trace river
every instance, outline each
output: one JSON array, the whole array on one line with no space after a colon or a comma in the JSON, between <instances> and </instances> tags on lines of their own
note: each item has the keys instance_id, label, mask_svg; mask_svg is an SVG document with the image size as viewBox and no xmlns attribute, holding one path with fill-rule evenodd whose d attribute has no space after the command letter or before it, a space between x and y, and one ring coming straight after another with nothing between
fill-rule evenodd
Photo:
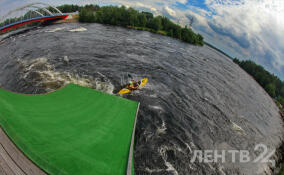
<instances>
[{"instance_id":1,"label":"river","mask_svg":"<svg viewBox=\"0 0 284 175\"><path fill-rule=\"evenodd\" d=\"M271 174L270 163L242 163L229 161L213 163L207 162L191 161L196 150L249 150L251 158L255 158L260 153L253 150L256 144L262 143L268 146L270 151L279 147L283 139L283 122L276 106L273 101L261 87L247 74L226 56L207 46L200 47L191 45L168 37L147 32L97 24L66 23L37 28L17 35L12 36L0 41L0 85L5 89L20 93L38 94L53 91L71 82L114 94L120 89L121 85L132 79L149 78L149 83L142 89L123 97L141 102L138 118L135 140L135 174L140 175L153 175L224 174Z\"/></svg>"}]
</instances>

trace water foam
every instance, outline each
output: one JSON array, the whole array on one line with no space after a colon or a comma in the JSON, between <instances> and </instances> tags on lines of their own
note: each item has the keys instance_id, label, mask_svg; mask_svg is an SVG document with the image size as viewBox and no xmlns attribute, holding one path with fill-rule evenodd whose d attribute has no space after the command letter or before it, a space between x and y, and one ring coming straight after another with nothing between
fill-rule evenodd
<instances>
[{"instance_id":1,"label":"water foam","mask_svg":"<svg viewBox=\"0 0 284 175\"><path fill-rule=\"evenodd\" d=\"M232 126L233 130L237 131L238 132L243 135L245 134L245 132L240 126L233 122L232 121Z\"/></svg>"},{"instance_id":2,"label":"water foam","mask_svg":"<svg viewBox=\"0 0 284 175\"><path fill-rule=\"evenodd\" d=\"M178 175L178 172L177 171L171 163L167 161L167 156L166 151L170 149L168 147L164 145L165 146L163 146L159 149L160 155L161 155L163 160L164 160L165 164L167 167L166 171L170 172L174 175Z\"/></svg>"},{"instance_id":3,"label":"water foam","mask_svg":"<svg viewBox=\"0 0 284 175\"><path fill-rule=\"evenodd\" d=\"M65 30L65 27L61 27L59 28L51 29L44 32L46 32L51 33L63 30L64 28Z\"/></svg>"},{"instance_id":4,"label":"water foam","mask_svg":"<svg viewBox=\"0 0 284 175\"><path fill-rule=\"evenodd\" d=\"M150 169L147 167L144 169L148 172L152 174L153 173L158 173L163 172L163 169Z\"/></svg>"},{"instance_id":5,"label":"water foam","mask_svg":"<svg viewBox=\"0 0 284 175\"><path fill-rule=\"evenodd\" d=\"M71 32L78 32L87 31L87 29L83 27L78 27L80 28L77 28L69 30Z\"/></svg>"},{"instance_id":6,"label":"water foam","mask_svg":"<svg viewBox=\"0 0 284 175\"><path fill-rule=\"evenodd\" d=\"M155 131L159 134L165 134L167 129L166 124L163 120L162 125L162 126L157 128L157 131Z\"/></svg>"},{"instance_id":7,"label":"water foam","mask_svg":"<svg viewBox=\"0 0 284 175\"><path fill-rule=\"evenodd\" d=\"M44 89L47 92L55 91L59 88L63 87L70 83L77 84L82 86L91 88L106 92L111 94L114 90L114 86L107 80L103 82L96 78L86 75L81 75L65 71L60 71L55 69L54 66L49 63L47 58L43 57L28 61L18 59L18 62L21 66L23 73L21 76L21 78L30 84L40 89Z\"/></svg>"}]
</instances>

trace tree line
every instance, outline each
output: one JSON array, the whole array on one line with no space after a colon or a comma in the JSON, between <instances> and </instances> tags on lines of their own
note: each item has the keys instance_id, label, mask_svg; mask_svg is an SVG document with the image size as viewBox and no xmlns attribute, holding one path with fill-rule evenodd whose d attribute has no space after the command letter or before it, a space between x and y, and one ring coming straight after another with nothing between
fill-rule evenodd
<instances>
[{"instance_id":1,"label":"tree line","mask_svg":"<svg viewBox=\"0 0 284 175\"><path fill-rule=\"evenodd\" d=\"M63 5L57 6L57 10L58 9L63 13L67 13L78 12L82 9L85 9L89 11L95 11L99 9L99 6L97 5L93 5L91 4L83 6L76 5L70 4L65 4ZM50 9L52 9L51 6Z\"/></svg>"},{"instance_id":2,"label":"tree line","mask_svg":"<svg viewBox=\"0 0 284 175\"><path fill-rule=\"evenodd\" d=\"M203 39L202 35L194 33L190 28L186 27L182 27L179 25L174 23L166 17L162 16L158 16L154 17L153 13L145 12L140 12L132 8L127 8L124 6L119 7L115 6L105 6L101 7L97 6L86 6L79 9L79 21L82 22L97 23L115 25L126 27L134 28L140 30L144 30L169 36L183 41L189 43L196 45L203 45Z\"/></svg>"},{"instance_id":3,"label":"tree line","mask_svg":"<svg viewBox=\"0 0 284 175\"><path fill-rule=\"evenodd\" d=\"M264 69L262 66L258 65L254 62L250 60L240 61L239 59L235 58L232 60L237 64L249 74L264 88L266 92L280 104L284 106L284 82L279 79L278 77Z\"/></svg>"},{"instance_id":4,"label":"tree line","mask_svg":"<svg viewBox=\"0 0 284 175\"><path fill-rule=\"evenodd\" d=\"M79 11L81 8L80 6L71 4L72 5L68 4L64 4L66 5L57 6L57 10L58 9L63 13L70 13Z\"/></svg>"}]
</instances>

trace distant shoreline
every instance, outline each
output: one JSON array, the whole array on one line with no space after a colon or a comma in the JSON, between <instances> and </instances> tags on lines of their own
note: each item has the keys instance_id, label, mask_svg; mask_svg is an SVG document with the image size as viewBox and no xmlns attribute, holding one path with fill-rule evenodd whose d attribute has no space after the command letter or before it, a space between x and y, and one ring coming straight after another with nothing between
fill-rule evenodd
<instances>
[{"instance_id":1,"label":"distant shoreline","mask_svg":"<svg viewBox=\"0 0 284 175\"><path fill-rule=\"evenodd\" d=\"M214 49L228 57L233 60L234 58L226 53L220 49L219 49L211 44L207 43L209 42L203 41L205 45L206 45Z\"/></svg>"},{"instance_id":2,"label":"distant shoreline","mask_svg":"<svg viewBox=\"0 0 284 175\"><path fill-rule=\"evenodd\" d=\"M58 23L80 23L79 19L79 15L77 14L72 14L69 16L73 17L71 19L67 19L58 21L54 23L60 24ZM154 32L150 30L152 29L148 28L137 27L131 26L126 27L129 29L133 29L142 31L146 31L162 35L166 36L168 35L164 32L166 31L160 31ZM205 41L203 41L205 45L206 45L212 48L228 57L233 60L234 58L226 53L220 49L219 49L213 45Z\"/></svg>"}]
</instances>

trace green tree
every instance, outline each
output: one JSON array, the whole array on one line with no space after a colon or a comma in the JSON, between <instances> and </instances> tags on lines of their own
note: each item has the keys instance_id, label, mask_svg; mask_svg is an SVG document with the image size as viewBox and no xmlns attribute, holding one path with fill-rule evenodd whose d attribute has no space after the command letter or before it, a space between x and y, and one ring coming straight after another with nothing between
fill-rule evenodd
<instances>
[{"instance_id":1,"label":"green tree","mask_svg":"<svg viewBox=\"0 0 284 175\"><path fill-rule=\"evenodd\" d=\"M155 31L157 31L161 29L162 27L161 19L156 17L151 19L150 19L147 24L147 27L154 30Z\"/></svg>"},{"instance_id":2,"label":"green tree","mask_svg":"<svg viewBox=\"0 0 284 175\"><path fill-rule=\"evenodd\" d=\"M173 27L173 32L174 38L181 39L182 38L182 34L181 27L177 25L175 25L174 29Z\"/></svg>"},{"instance_id":3,"label":"green tree","mask_svg":"<svg viewBox=\"0 0 284 175\"><path fill-rule=\"evenodd\" d=\"M254 62L250 60L241 61L236 58L232 60L242 68L256 80L265 90L272 98L276 98L278 102L282 104L283 103L284 93L284 82L282 81L276 76L272 74L265 70L262 66L258 65Z\"/></svg>"},{"instance_id":4,"label":"green tree","mask_svg":"<svg viewBox=\"0 0 284 175\"><path fill-rule=\"evenodd\" d=\"M141 12L138 16L139 24L140 27L146 27L147 21L146 15L142 13Z\"/></svg>"},{"instance_id":5,"label":"green tree","mask_svg":"<svg viewBox=\"0 0 284 175\"><path fill-rule=\"evenodd\" d=\"M284 85L282 81L282 85L280 91L280 96L284 97Z\"/></svg>"},{"instance_id":6,"label":"green tree","mask_svg":"<svg viewBox=\"0 0 284 175\"><path fill-rule=\"evenodd\" d=\"M88 13L86 9L85 10L84 8L80 10L79 15L79 21L82 22L87 22L87 13Z\"/></svg>"},{"instance_id":7,"label":"green tree","mask_svg":"<svg viewBox=\"0 0 284 175\"><path fill-rule=\"evenodd\" d=\"M130 15L129 19L130 17L129 24L129 25L134 26L138 26L139 24L138 16L138 12L135 10L131 8L129 8L129 17Z\"/></svg>"},{"instance_id":8,"label":"green tree","mask_svg":"<svg viewBox=\"0 0 284 175\"><path fill-rule=\"evenodd\" d=\"M197 34L197 40L199 45L203 46L203 39L204 39L202 35L201 34Z\"/></svg>"},{"instance_id":9,"label":"green tree","mask_svg":"<svg viewBox=\"0 0 284 175\"><path fill-rule=\"evenodd\" d=\"M64 4L66 5L62 5L57 7L61 12L65 13L76 12L80 10L80 7L78 5L74 5ZM50 10L54 10L51 8L50 6Z\"/></svg>"},{"instance_id":10,"label":"green tree","mask_svg":"<svg viewBox=\"0 0 284 175\"><path fill-rule=\"evenodd\" d=\"M273 84L267 84L265 87L266 92L272 97L274 98L275 96L275 85Z\"/></svg>"},{"instance_id":11,"label":"green tree","mask_svg":"<svg viewBox=\"0 0 284 175\"><path fill-rule=\"evenodd\" d=\"M284 105L284 98L282 96L278 96L277 99L278 102L282 105Z\"/></svg>"},{"instance_id":12,"label":"green tree","mask_svg":"<svg viewBox=\"0 0 284 175\"><path fill-rule=\"evenodd\" d=\"M239 64L240 64L240 60L236 58L234 58L233 61L234 63Z\"/></svg>"},{"instance_id":13,"label":"green tree","mask_svg":"<svg viewBox=\"0 0 284 175\"><path fill-rule=\"evenodd\" d=\"M173 30L174 29L170 29L168 33L168 36L173 37L174 37Z\"/></svg>"},{"instance_id":14,"label":"green tree","mask_svg":"<svg viewBox=\"0 0 284 175\"><path fill-rule=\"evenodd\" d=\"M144 14L146 16L147 20L150 20L154 18L153 14L149 12L142 12L142 14Z\"/></svg>"}]
</instances>

